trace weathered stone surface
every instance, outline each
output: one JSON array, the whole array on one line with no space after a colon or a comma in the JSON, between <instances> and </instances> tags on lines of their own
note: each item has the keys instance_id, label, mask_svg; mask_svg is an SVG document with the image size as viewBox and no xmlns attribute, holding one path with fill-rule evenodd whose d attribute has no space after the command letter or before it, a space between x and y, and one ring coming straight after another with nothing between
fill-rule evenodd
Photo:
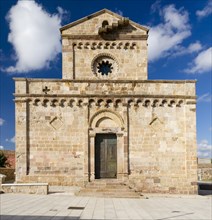
<instances>
[{"instance_id":1,"label":"weathered stone surface","mask_svg":"<svg viewBox=\"0 0 212 220\"><path fill-rule=\"evenodd\" d=\"M63 41L63 79L31 79L15 78L16 84L15 98L16 112L16 182L47 182L51 185L69 185L84 186L89 182L95 181L95 138L97 134L116 134L117 140L117 179L135 189L144 192L177 193L191 194L196 193L197 186L191 184L197 181L196 142L196 104L195 81L185 81L147 80L147 36L148 30L130 21L130 26L104 37L98 35L98 31L105 19L110 23L119 21L121 17L105 10L66 26L61 29ZM108 69L107 75L102 73ZM114 68L110 69L110 63Z\"/></svg>"},{"instance_id":2,"label":"weathered stone surface","mask_svg":"<svg viewBox=\"0 0 212 220\"><path fill-rule=\"evenodd\" d=\"M31 184L2 184L1 187L3 192L6 193L18 193L35 194L40 194L47 195L48 193L48 184L46 183L35 183Z\"/></svg>"}]
</instances>

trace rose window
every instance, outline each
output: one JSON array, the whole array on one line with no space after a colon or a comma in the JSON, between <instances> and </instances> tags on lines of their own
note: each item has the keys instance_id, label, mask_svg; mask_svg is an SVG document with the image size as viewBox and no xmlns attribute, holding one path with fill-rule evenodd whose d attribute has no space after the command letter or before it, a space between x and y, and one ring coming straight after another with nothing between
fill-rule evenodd
<instances>
[{"instance_id":1,"label":"rose window","mask_svg":"<svg viewBox=\"0 0 212 220\"><path fill-rule=\"evenodd\" d=\"M105 61L103 60L100 64L99 62L97 66L98 72L99 73L101 73L101 75L109 75L109 73L112 73L112 69L113 69L112 63L109 63L108 59L107 61Z\"/></svg>"},{"instance_id":2,"label":"rose window","mask_svg":"<svg viewBox=\"0 0 212 220\"><path fill-rule=\"evenodd\" d=\"M94 58L91 65L92 70L95 75L99 78L104 79L111 78L115 78L118 70L118 66L117 62L114 57L109 54L100 54Z\"/></svg>"}]
</instances>

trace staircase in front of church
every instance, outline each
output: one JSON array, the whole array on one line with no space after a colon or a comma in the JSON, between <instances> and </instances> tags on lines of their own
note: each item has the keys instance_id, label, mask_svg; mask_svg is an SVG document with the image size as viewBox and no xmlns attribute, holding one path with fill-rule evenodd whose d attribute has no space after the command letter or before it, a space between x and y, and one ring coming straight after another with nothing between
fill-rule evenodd
<instances>
[{"instance_id":1,"label":"staircase in front of church","mask_svg":"<svg viewBox=\"0 0 212 220\"><path fill-rule=\"evenodd\" d=\"M83 188L77 193L75 194L78 196L105 197L122 198L142 198L139 193L136 192L132 189L131 189L126 185L122 183L117 180L111 179L100 179L98 180L93 181L95 182L90 182L85 186L87 187Z\"/></svg>"}]
</instances>

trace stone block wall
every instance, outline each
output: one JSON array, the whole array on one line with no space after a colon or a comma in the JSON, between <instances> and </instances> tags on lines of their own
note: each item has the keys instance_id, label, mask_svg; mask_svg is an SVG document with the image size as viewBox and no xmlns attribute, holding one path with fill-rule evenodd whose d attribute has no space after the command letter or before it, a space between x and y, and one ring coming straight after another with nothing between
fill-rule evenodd
<instances>
[{"instance_id":1,"label":"stone block wall","mask_svg":"<svg viewBox=\"0 0 212 220\"><path fill-rule=\"evenodd\" d=\"M62 36L63 56L63 79L100 79L93 70L93 63L97 56L108 56L112 58L116 64L116 70L106 77L107 79L138 80L147 80L147 29L142 28L137 24L131 21L130 21L128 26L120 28L104 37L99 35L98 31L104 21L108 21L108 25L117 24L123 18L120 16L115 16L109 13L102 14L97 17L89 16L89 18L84 18L80 20L76 23L70 24L61 29ZM85 22L80 23L81 20Z\"/></svg>"},{"instance_id":2,"label":"stone block wall","mask_svg":"<svg viewBox=\"0 0 212 220\"><path fill-rule=\"evenodd\" d=\"M49 182L54 185L73 185L71 184L79 185L83 185L84 163L84 147L87 143L87 112L82 109L76 107L74 108L69 108L58 106L51 106L46 103L46 104L38 106L28 102L28 108L27 117L28 125L26 125L25 120L22 120L22 129L28 128L28 133L26 137L27 141L27 145L24 149L19 140L25 138L20 134L17 138L17 144L16 151L19 156L17 159L17 182ZM27 166L26 170L24 173L22 167L23 165ZM26 151L23 155L20 153ZM26 156L26 162L23 160Z\"/></svg>"},{"instance_id":3,"label":"stone block wall","mask_svg":"<svg viewBox=\"0 0 212 220\"><path fill-rule=\"evenodd\" d=\"M123 181L127 182L137 190L145 192L176 193L195 193L197 187L194 183L197 181L196 156L195 93L195 81L139 81L118 81L117 83L106 81L99 83L94 81L46 80L16 79L16 124L17 128L16 147L16 155L17 163L16 174L17 182L47 182L51 185L72 185L83 186L85 182L89 180L90 158L90 132L92 119L101 112L104 117L100 122L96 123L96 132L117 132L123 136L123 141L118 141L118 147L120 151L118 162L123 163L120 172L128 172ZM115 113L122 121L119 125L109 114ZM48 91L43 90L47 87Z\"/></svg>"},{"instance_id":4,"label":"stone block wall","mask_svg":"<svg viewBox=\"0 0 212 220\"><path fill-rule=\"evenodd\" d=\"M197 181L196 166L196 138L194 134L190 143L186 145L186 141L188 134L186 130L187 124L187 119L183 115L189 110L188 114L189 120L193 126L190 130L196 131L196 126L192 124L195 119L192 114L189 114L190 110L185 104L169 106L165 101L163 105L158 104L153 107L149 106L147 109L143 107L137 108L129 108L129 117L130 121L129 126L129 144L130 175L129 178L130 182L138 191L147 192L170 193L178 193L182 194L187 193L191 194L196 193L196 185L192 185ZM186 160L190 157L190 161Z\"/></svg>"},{"instance_id":5,"label":"stone block wall","mask_svg":"<svg viewBox=\"0 0 212 220\"><path fill-rule=\"evenodd\" d=\"M211 159L207 159L209 160L207 162L209 163L202 163L198 164L198 180L201 181L212 181L212 168ZM203 158L202 160L204 160Z\"/></svg>"},{"instance_id":6,"label":"stone block wall","mask_svg":"<svg viewBox=\"0 0 212 220\"><path fill-rule=\"evenodd\" d=\"M123 41L111 41L109 44L108 41L92 40L67 40L63 40L63 79L79 79L83 80L90 79L102 79L98 77L93 69L93 64L98 57L103 56L108 56L113 59L117 66L115 71L104 78L115 80L115 79L130 80L147 80L147 59L144 57L147 57L147 44L145 40L143 41L127 40Z\"/></svg>"},{"instance_id":7,"label":"stone block wall","mask_svg":"<svg viewBox=\"0 0 212 220\"><path fill-rule=\"evenodd\" d=\"M1 190L5 193L15 193L28 194L32 194L47 195L49 191L48 187L49 188L47 183L37 183L29 184L31 183L23 184L18 184L14 183L16 184L1 184Z\"/></svg>"},{"instance_id":8,"label":"stone block wall","mask_svg":"<svg viewBox=\"0 0 212 220\"><path fill-rule=\"evenodd\" d=\"M17 97L28 97L45 98L45 96L54 99L68 97L72 98L75 97L88 97L107 96L110 98L124 97L128 98L130 97L134 98L139 97L148 98L155 97L153 98L176 99L184 98L191 99L195 99L195 81L189 80L180 81L160 80L100 80L69 80L47 79L35 79L13 78L16 82L16 91Z\"/></svg>"}]
</instances>

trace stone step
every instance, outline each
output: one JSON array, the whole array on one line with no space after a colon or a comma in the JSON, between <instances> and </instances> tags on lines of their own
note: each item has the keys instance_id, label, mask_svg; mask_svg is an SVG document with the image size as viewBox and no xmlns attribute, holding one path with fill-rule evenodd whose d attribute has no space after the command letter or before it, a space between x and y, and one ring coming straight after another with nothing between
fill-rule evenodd
<instances>
[{"instance_id":1,"label":"stone step","mask_svg":"<svg viewBox=\"0 0 212 220\"><path fill-rule=\"evenodd\" d=\"M76 195L81 196L103 197L125 198L141 198L141 196L137 193L128 187L128 186L121 182L116 180L117 181L102 180L100 181L96 180L98 181L88 183L85 188L81 189Z\"/></svg>"},{"instance_id":2,"label":"stone step","mask_svg":"<svg viewBox=\"0 0 212 220\"><path fill-rule=\"evenodd\" d=\"M121 194L115 193L109 193L103 192L105 193L101 192L103 193L98 192L100 193L83 192L79 192L77 195L77 196L81 196L96 197L106 197L121 198L142 198L142 197L135 193L119 193Z\"/></svg>"},{"instance_id":3,"label":"stone step","mask_svg":"<svg viewBox=\"0 0 212 220\"><path fill-rule=\"evenodd\" d=\"M91 182L87 184L90 185L98 185L102 186L103 185L113 185L113 186L118 184L121 185L125 185L123 183L117 182Z\"/></svg>"},{"instance_id":4,"label":"stone step","mask_svg":"<svg viewBox=\"0 0 212 220\"><path fill-rule=\"evenodd\" d=\"M95 195L100 194L100 195L102 194L106 195L107 193L107 195L126 196L136 196L136 197L140 195L134 192L120 192L122 193L115 192L111 192L107 191L109 192L102 191L96 192L86 191L82 191L77 194L79 195L84 195L82 194L86 195L84 194Z\"/></svg>"},{"instance_id":5,"label":"stone step","mask_svg":"<svg viewBox=\"0 0 212 220\"><path fill-rule=\"evenodd\" d=\"M119 186L121 185L117 186L118 185L114 186L105 185L101 186L97 185L98 186L94 185L86 185L86 188L95 189L99 188L97 189L101 188L114 189L118 189L116 190L123 189L130 189L126 186Z\"/></svg>"},{"instance_id":6,"label":"stone step","mask_svg":"<svg viewBox=\"0 0 212 220\"><path fill-rule=\"evenodd\" d=\"M99 186L106 185L113 185L111 186L120 185L126 185L124 183L117 181L111 181L113 182L105 181L100 182L102 181L96 181L94 182L90 182L86 185L101 185Z\"/></svg>"},{"instance_id":7,"label":"stone step","mask_svg":"<svg viewBox=\"0 0 212 220\"><path fill-rule=\"evenodd\" d=\"M129 191L128 189L115 189L101 188L95 189L97 188L91 188L93 189L89 188L86 188L80 191L87 192L116 192L120 193L129 192ZM131 192L132 192L134 191L130 191Z\"/></svg>"}]
</instances>

